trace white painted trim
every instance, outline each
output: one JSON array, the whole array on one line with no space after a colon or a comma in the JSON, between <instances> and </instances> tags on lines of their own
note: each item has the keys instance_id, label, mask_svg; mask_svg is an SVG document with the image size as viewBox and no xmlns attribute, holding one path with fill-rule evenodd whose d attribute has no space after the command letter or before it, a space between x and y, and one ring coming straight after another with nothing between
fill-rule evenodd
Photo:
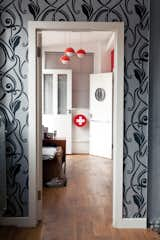
<instances>
[{"instance_id":1,"label":"white painted trim","mask_svg":"<svg viewBox=\"0 0 160 240\"><path fill-rule=\"evenodd\" d=\"M29 28L36 31L39 30L43 30L62 31L102 31L116 32L125 24L122 22L62 22L44 21L29 21L28 24Z\"/></svg>"},{"instance_id":2,"label":"white painted trim","mask_svg":"<svg viewBox=\"0 0 160 240\"><path fill-rule=\"evenodd\" d=\"M113 154L113 226L118 228L126 226L125 222L128 221L130 227L135 227L137 220L133 219L132 221L128 219L123 221L122 215L123 179L123 130L124 124L123 120L124 108L123 104L124 100L124 23L120 22L64 22L34 21L29 23L29 90L29 157L29 219L32 221L33 218L33 226L37 220L37 212L36 185L37 187L36 178L36 159L38 158L38 154L36 150L36 92L38 95L38 91L36 91L36 58L35 54L36 46L35 42L37 30L70 31L111 31L115 33L115 63L119 63L115 69L114 80L114 123L113 121L114 129L114 134L113 143L114 147Z\"/></svg>"},{"instance_id":3,"label":"white painted trim","mask_svg":"<svg viewBox=\"0 0 160 240\"><path fill-rule=\"evenodd\" d=\"M29 23L28 31L29 39L29 71L28 75L29 77L28 86L29 106L29 130L28 141L28 145L29 153L28 151L29 171L29 218L30 224L34 226L36 225L38 220L37 205L38 198L37 197L37 170L36 172L37 166L37 162L36 143L37 145L36 136L37 135L36 128L36 123L37 119L36 114L37 109L36 108L36 92L37 88L36 79L36 32L35 28L32 28Z\"/></svg>"},{"instance_id":4,"label":"white painted trim","mask_svg":"<svg viewBox=\"0 0 160 240\"><path fill-rule=\"evenodd\" d=\"M37 168L40 171L37 171L37 175L36 179L39 179L39 181L37 181L37 193L39 190L42 194L42 189L43 185L42 180L42 157L42 95L38 93L36 101L37 116L36 123L37 121L37 126L39 126L39 128L36 128L36 137L37 135L36 142L36 150L39 154L38 161L36 162ZM39 89L39 92L42 93L42 70L41 72L42 66L42 56L36 56L36 79L38 79L38 81L36 81L36 85L37 85L36 89ZM38 205L37 212L38 220L41 221L42 219L42 196L41 199L38 200ZM42 46L42 33L40 32L38 32L36 36L36 46L40 48L41 50Z\"/></svg>"},{"instance_id":5,"label":"white painted trim","mask_svg":"<svg viewBox=\"0 0 160 240\"><path fill-rule=\"evenodd\" d=\"M110 50L114 42L114 36L115 38L114 34L114 32L107 43L106 50L106 51Z\"/></svg>"},{"instance_id":6,"label":"white painted trim","mask_svg":"<svg viewBox=\"0 0 160 240\"><path fill-rule=\"evenodd\" d=\"M146 229L147 227L147 219L145 218L123 218L115 227L113 224L113 227L127 229Z\"/></svg>"},{"instance_id":7,"label":"white painted trim","mask_svg":"<svg viewBox=\"0 0 160 240\"><path fill-rule=\"evenodd\" d=\"M0 225L3 226L9 226L24 227L35 227L36 225L36 224L35 220L30 218L31 217L1 217L0 220Z\"/></svg>"},{"instance_id":8,"label":"white painted trim","mask_svg":"<svg viewBox=\"0 0 160 240\"><path fill-rule=\"evenodd\" d=\"M123 207L123 133L124 123L123 119L124 111L124 25L120 25L122 26L115 32L115 64L114 75L113 106L113 226L118 227L118 223L122 221Z\"/></svg>"},{"instance_id":9,"label":"white painted trim","mask_svg":"<svg viewBox=\"0 0 160 240\"><path fill-rule=\"evenodd\" d=\"M61 72L63 74L71 75L72 71L72 69L43 69L42 72L42 74L59 74Z\"/></svg>"}]
</instances>

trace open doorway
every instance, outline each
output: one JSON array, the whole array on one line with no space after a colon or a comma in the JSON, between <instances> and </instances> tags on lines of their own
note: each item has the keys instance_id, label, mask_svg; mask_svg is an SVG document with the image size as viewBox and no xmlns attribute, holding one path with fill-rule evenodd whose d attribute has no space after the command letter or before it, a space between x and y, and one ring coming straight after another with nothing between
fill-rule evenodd
<instances>
[{"instance_id":1,"label":"open doorway","mask_svg":"<svg viewBox=\"0 0 160 240\"><path fill-rule=\"evenodd\" d=\"M41 49L42 53L42 123L43 127L51 133L51 136L54 133L58 139L66 139L66 154L90 154L111 159L112 157L112 98L113 77L114 47L114 32L92 31L88 32L48 31L41 31L42 43ZM70 57L67 64L63 64L61 60L60 60L63 55L68 56L64 53L68 46L72 46L73 51L75 51L72 57ZM85 57L79 58L75 52L79 49L85 49ZM98 136L100 136L101 144L99 144Z\"/></svg>"},{"instance_id":2,"label":"open doorway","mask_svg":"<svg viewBox=\"0 0 160 240\"><path fill-rule=\"evenodd\" d=\"M41 54L42 60L42 84L42 123L44 132L42 138L43 144L42 148L43 176L43 221L48 222L48 218L52 221L55 215L58 215L54 225L56 230L60 222L63 222L64 231L72 226L67 226L68 222L63 218L63 212L67 211L71 222L75 219L75 225L78 223L88 222L93 224L97 234L100 234L97 224L102 224L104 231L108 231L107 225L111 224L112 208L112 99L113 69L114 33L110 32L92 31L88 32L48 31L41 31L42 41ZM74 50L74 54L66 65L61 62L61 56L63 56L66 48L71 46ZM85 56L79 58L75 52L80 48L85 50ZM91 231L87 225L82 235L85 239L86 231ZM64 236L60 233L54 232L59 240ZM104 219L102 211L106 209L108 213ZM74 235L71 229L72 240ZM80 214L87 211L87 214ZM71 40L67 44L67 39ZM91 221L91 215L94 220ZM80 190L76 193L77 188ZM97 214L99 218L97 222Z\"/></svg>"},{"instance_id":3,"label":"open doorway","mask_svg":"<svg viewBox=\"0 0 160 240\"><path fill-rule=\"evenodd\" d=\"M88 24L83 23L79 24L69 23L67 28L67 23L57 24L59 25L44 23L39 23L39 26L35 25L35 21L30 28L30 35L34 35L36 40L37 30L52 30L56 31L57 29L60 31L73 31L75 32L79 30L79 32L91 31L95 31L114 32L115 38L115 67L116 65L114 80L115 78L114 89L114 117L113 130L114 128L113 141L114 148L113 151L113 157L114 163L113 170L113 225L118 227L118 225L122 219L122 183L123 169L122 165L123 161L123 35L124 37L123 28L123 24L118 24L114 23L110 24ZM41 101L41 83L37 82L30 92L30 96L33 102L36 100L35 103L37 103L37 108L36 112L37 118L33 114L34 108L30 108L30 120L32 115L34 117L30 121L30 129L32 126L36 126L36 131L29 131L32 136L32 144L36 142L37 152L33 151L33 145L30 146L30 154L31 158L36 157L37 172L36 176L37 184L32 181L31 187L32 191L30 195L30 200L33 200L35 192L35 189L42 191L42 185L40 181L37 181L42 174L42 167L41 169L42 161L40 164L41 156L41 145L40 141L41 131L40 123L41 107L40 105ZM32 39L33 46L31 43L30 53L34 61L31 63L30 61L30 75L31 79L35 74L35 57L34 52L36 45ZM37 203L34 199L35 206L38 211L34 212L30 212L33 216L35 212L35 220L41 219L42 202L40 196ZM99 87L97 94L97 98L103 98L104 93L101 91L104 87ZM32 180L32 175L35 169L35 164L32 163L33 169L31 169L30 174ZM34 88L36 91L37 95L33 97ZM93 82L95 76L91 75ZM120 65L116 64L120 61ZM36 187L34 190L34 183ZM118 159L120 161L114 161ZM30 210L34 209L32 207ZM30 84L33 85L33 82ZM95 74L94 72L91 74Z\"/></svg>"}]
</instances>

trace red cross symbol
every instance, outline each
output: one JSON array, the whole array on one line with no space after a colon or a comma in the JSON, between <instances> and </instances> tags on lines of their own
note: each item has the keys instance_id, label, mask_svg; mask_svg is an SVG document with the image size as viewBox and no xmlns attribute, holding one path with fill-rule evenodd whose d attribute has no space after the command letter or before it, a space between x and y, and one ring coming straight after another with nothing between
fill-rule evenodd
<instances>
[{"instance_id":1,"label":"red cross symbol","mask_svg":"<svg viewBox=\"0 0 160 240\"><path fill-rule=\"evenodd\" d=\"M86 117L84 115L80 114L79 114L75 116L74 119L74 124L79 127L82 127L86 125L87 121Z\"/></svg>"}]
</instances>

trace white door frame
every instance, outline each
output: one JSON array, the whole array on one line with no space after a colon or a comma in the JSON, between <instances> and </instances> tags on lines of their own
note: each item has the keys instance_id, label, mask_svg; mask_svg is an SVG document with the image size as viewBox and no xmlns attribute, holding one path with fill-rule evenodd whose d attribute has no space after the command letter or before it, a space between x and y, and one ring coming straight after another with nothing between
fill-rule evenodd
<instances>
[{"instance_id":1,"label":"white door frame","mask_svg":"<svg viewBox=\"0 0 160 240\"><path fill-rule=\"evenodd\" d=\"M114 98L113 113L114 118L113 121L113 190L113 226L119 228L146 228L146 221L143 219L124 219L122 215L123 201L123 132L124 124L123 120L124 108L124 22L62 22L40 21L29 21L29 82L29 92L28 90L29 98L29 136L28 140L29 144L29 216L30 222L34 226L37 222L37 193L36 189L37 181L36 176L37 166L36 161L39 157L39 152L36 152L36 143L37 145L36 135L37 123L37 117L38 115L36 105L37 95L42 93L37 88L38 85L36 81L36 37L37 31L42 30L65 31L109 31L114 32L115 38L115 58L114 81L114 89L113 94Z\"/></svg>"}]
</instances>

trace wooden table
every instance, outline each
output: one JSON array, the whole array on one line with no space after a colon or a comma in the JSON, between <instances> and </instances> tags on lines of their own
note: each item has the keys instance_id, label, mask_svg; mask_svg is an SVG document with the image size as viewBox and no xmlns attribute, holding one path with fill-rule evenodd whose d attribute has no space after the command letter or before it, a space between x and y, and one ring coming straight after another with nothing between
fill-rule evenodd
<instances>
[{"instance_id":1,"label":"wooden table","mask_svg":"<svg viewBox=\"0 0 160 240\"><path fill-rule=\"evenodd\" d=\"M57 139L47 138L45 138L47 139L43 139L43 146L53 146L58 145L56 146L61 146L63 150L63 161L67 160L66 159L66 140L64 139L55 138Z\"/></svg>"},{"instance_id":2,"label":"wooden table","mask_svg":"<svg viewBox=\"0 0 160 240\"><path fill-rule=\"evenodd\" d=\"M64 139L53 139L45 138L47 139L43 139L43 146L48 147L52 147L50 146L57 147L57 151L56 156L52 159L44 160L43 163L43 181L44 183L50 180L55 177L59 177L62 167L63 163L64 165L64 173L65 175L66 167L66 140Z\"/></svg>"}]
</instances>

